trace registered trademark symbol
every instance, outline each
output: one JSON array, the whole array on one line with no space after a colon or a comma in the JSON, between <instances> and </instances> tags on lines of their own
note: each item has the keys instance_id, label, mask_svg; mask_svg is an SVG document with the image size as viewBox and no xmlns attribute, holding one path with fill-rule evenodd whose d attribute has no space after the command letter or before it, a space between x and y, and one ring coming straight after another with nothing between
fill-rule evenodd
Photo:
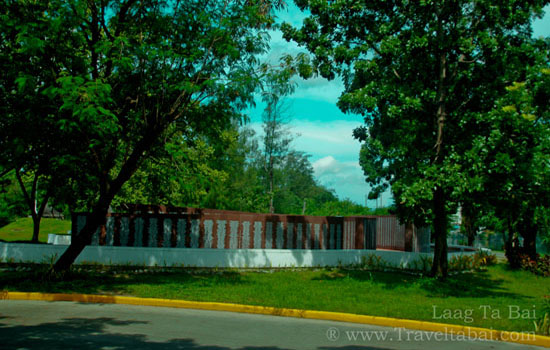
<instances>
[{"instance_id":1,"label":"registered trademark symbol","mask_svg":"<svg viewBox=\"0 0 550 350\"><path fill-rule=\"evenodd\" d=\"M331 341L336 341L339 339L340 335L340 333L338 329L334 327L332 327L328 329L326 333L327 339Z\"/></svg>"}]
</instances>

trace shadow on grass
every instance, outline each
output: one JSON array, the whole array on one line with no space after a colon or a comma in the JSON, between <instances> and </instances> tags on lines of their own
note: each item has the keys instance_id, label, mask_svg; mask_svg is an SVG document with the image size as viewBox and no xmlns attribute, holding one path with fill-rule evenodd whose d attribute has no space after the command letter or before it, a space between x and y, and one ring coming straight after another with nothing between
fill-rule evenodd
<instances>
[{"instance_id":1,"label":"shadow on grass","mask_svg":"<svg viewBox=\"0 0 550 350\"><path fill-rule=\"evenodd\" d=\"M47 244L47 242L43 241L34 242L31 240L12 240L8 241L1 239L0 238L0 243L16 243L33 244Z\"/></svg>"},{"instance_id":2,"label":"shadow on grass","mask_svg":"<svg viewBox=\"0 0 550 350\"><path fill-rule=\"evenodd\" d=\"M162 340L152 340L145 334L136 333L131 326L135 324L148 324L149 322L131 320L125 321L102 317L100 318L66 318L56 322L51 322L34 325L10 325L0 323L0 337L3 349L31 349L35 350L66 349L92 350L101 349L134 350L142 350L149 349L153 350L176 349L205 350L228 350L232 349L245 350L285 350L276 346L248 346L244 344L239 344L237 349L234 343L231 348L223 346L198 344L195 339L189 338ZM348 349L371 350L385 350L386 348L363 346L348 347L329 346L320 348L326 350ZM157 333L156 335L162 336L161 330L153 333L154 328L151 324L151 330L146 331L150 334ZM126 327L117 332L113 331L112 326L121 326ZM207 341L217 341L216 332ZM241 343L245 343L249 339L243 338Z\"/></svg>"},{"instance_id":3,"label":"shadow on grass","mask_svg":"<svg viewBox=\"0 0 550 350\"><path fill-rule=\"evenodd\" d=\"M223 286L241 285L247 283L242 274L234 271L228 271L205 273L173 272L161 272L154 270L147 272L137 273L126 271L119 271L115 272L107 270L89 271L69 271L63 278L51 279L45 278L47 267L42 266L29 271L0 271L0 290L15 290L23 292L74 293L93 294L112 294L119 295L128 293L128 286L141 284L162 285L170 285L174 284L197 288L209 288Z\"/></svg>"},{"instance_id":4,"label":"shadow on grass","mask_svg":"<svg viewBox=\"0 0 550 350\"><path fill-rule=\"evenodd\" d=\"M133 270L122 268L102 270L99 266L97 270L81 272L72 270L63 279L53 280L43 279L47 266L43 265L39 267L34 267L32 271L0 271L0 290L14 290L26 292L73 293L119 295L133 294L133 286L158 286L156 297L173 297L174 290L189 290L196 294L197 291L215 291L219 286L228 291L233 286L249 285L253 289L258 283L252 272L241 272L229 270L181 271L163 272L154 269L144 273L137 273ZM358 270L337 269L330 271L323 271L312 280L329 282L338 287L354 286L366 290L373 287L391 290L402 290L429 297L486 298L500 298L504 297L520 299L529 298L521 293L521 288L516 288L512 291L504 287L503 278L498 274L502 271L464 273L451 276L445 281L402 273ZM521 278L502 270L512 280L505 283L521 283ZM304 288L310 288L305 280ZM277 283L276 279L271 283Z\"/></svg>"},{"instance_id":5,"label":"shadow on grass","mask_svg":"<svg viewBox=\"0 0 550 350\"><path fill-rule=\"evenodd\" d=\"M511 292L503 287L503 281L494 278L485 272L475 272L471 273L465 273L449 277L447 280L441 280L430 278L425 278L420 285L422 289L426 291L430 297L448 297L481 298L496 298L507 297L519 299L525 298L525 296L517 293Z\"/></svg>"},{"instance_id":6,"label":"shadow on grass","mask_svg":"<svg viewBox=\"0 0 550 350\"><path fill-rule=\"evenodd\" d=\"M483 298L492 297L496 298L503 297L523 298L526 297L509 291L503 287L503 281L492 277L488 272L480 271L464 273L451 276L444 280L435 279L430 277L423 277L397 272L368 271L360 270L335 270L337 271L326 272L315 278L315 280L323 280L332 281L349 279L363 282L381 287L385 289L392 290L399 288L414 289L418 289L426 293L427 297L446 297Z\"/></svg>"},{"instance_id":7,"label":"shadow on grass","mask_svg":"<svg viewBox=\"0 0 550 350\"><path fill-rule=\"evenodd\" d=\"M382 285L385 289L393 289L407 285L417 280L418 277L398 272L384 272L378 271L356 270L342 269L344 270L336 270L324 272L318 277L313 278L313 280L325 281L352 280Z\"/></svg>"}]
</instances>

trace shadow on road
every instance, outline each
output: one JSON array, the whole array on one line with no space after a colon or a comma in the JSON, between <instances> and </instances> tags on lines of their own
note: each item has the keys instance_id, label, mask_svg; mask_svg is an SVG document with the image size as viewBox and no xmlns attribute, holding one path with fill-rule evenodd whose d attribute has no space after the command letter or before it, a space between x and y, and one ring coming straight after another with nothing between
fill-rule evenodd
<instances>
[{"instance_id":1,"label":"shadow on road","mask_svg":"<svg viewBox=\"0 0 550 350\"><path fill-rule=\"evenodd\" d=\"M112 326L120 326L136 324L147 324L148 322L132 320L121 320L101 317L103 318L67 318L57 322L44 323L30 326L10 325L0 323L0 338L2 343L0 349L31 349L35 350L68 349L90 350L105 349L128 350L140 350L150 349L154 350L169 349L220 350L230 350L230 348L212 345L201 345L188 338L163 341L152 341L143 334L129 334L108 332L106 328ZM386 348L362 346L333 346L318 348L324 350L384 350ZM285 350L281 348L269 346L251 347L245 346L237 349L243 350L247 349L254 350ZM216 335L212 335L213 341Z\"/></svg>"}]
</instances>

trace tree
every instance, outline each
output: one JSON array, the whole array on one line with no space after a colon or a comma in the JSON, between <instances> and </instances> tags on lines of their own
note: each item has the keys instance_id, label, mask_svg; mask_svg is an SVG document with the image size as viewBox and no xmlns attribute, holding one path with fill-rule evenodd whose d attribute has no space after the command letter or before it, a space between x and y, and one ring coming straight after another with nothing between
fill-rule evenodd
<instances>
[{"instance_id":1,"label":"tree","mask_svg":"<svg viewBox=\"0 0 550 350\"><path fill-rule=\"evenodd\" d=\"M56 76L55 83L46 87L44 95L54 101L59 99L62 103L55 116L57 125L86 147L73 154L76 160L71 176L77 178L83 177L78 168L82 164L91 164L85 175L90 180L82 190L92 211L86 224L54 266L54 271L66 270L83 249L102 222L113 199L155 147L163 143L166 137L176 135L190 142L206 134L217 135L234 119L240 117L239 110L251 102L253 94L260 87L263 77L270 70L266 65L260 66L255 56L267 48L267 31L273 24L272 11L282 5L277 1L233 1L215 2L199 0L193 1L71 1L53 0L43 4L34 4L24 1L10 1L7 5L5 15L13 19L17 28L28 33L31 41L44 34L34 25L39 21L46 21L48 25L59 29L61 36L70 40L65 56L72 65L64 65ZM17 8L38 5L42 11L31 16L21 16Z\"/></svg>"},{"instance_id":2,"label":"tree","mask_svg":"<svg viewBox=\"0 0 550 350\"><path fill-rule=\"evenodd\" d=\"M65 54L73 36L48 19L44 18L43 13L47 6L38 3L26 2L19 4L9 1L0 11L0 69L3 73L0 79L0 113L2 117L0 121L0 174L7 173L14 174L32 218L34 227L32 241L37 243L41 219L47 204L57 190L64 185L62 179L69 161L66 156L68 150L83 147L71 143L66 133L59 129L53 116L60 105L60 99L49 99L44 93L54 83L61 70L72 68L72 63ZM33 22L25 26L19 26L19 18L32 18Z\"/></svg>"},{"instance_id":3,"label":"tree","mask_svg":"<svg viewBox=\"0 0 550 350\"><path fill-rule=\"evenodd\" d=\"M163 144L152 150L148 159L144 160L136 172L129 181L125 183L121 190L113 200L112 205L114 210L122 209L127 203L160 203L171 206L201 206L210 189L210 184L225 181L226 173L212 167L213 161L213 149L204 138L198 138L190 144L178 135L174 135ZM223 141L228 131L222 131L219 144L227 144Z\"/></svg>"},{"instance_id":4,"label":"tree","mask_svg":"<svg viewBox=\"0 0 550 350\"><path fill-rule=\"evenodd\" d=\"M276 195L274 203L279 212L290 214L310 215L316 207L323 205L326 202L333 202L338 200L333 191L329 190L317 183L314 177L314 171L308 155L302 152L291 149L275 172L276 186Z\"/></svg>"},{"instance_id":5,"label":"tree","mask_svg":"<svg viewBox=\"0 0 550 350\"><path fill-rule=\"evenodd\" d=\"M263 126L264 134L262 138L263 148L263 164L269 195L269 213L274 213L275 207L274 208L275 185L274 181L275 177L275 169L282 164L290 150L290 144L293 139L289 133L284 114L285 112L285 105L283 100L277 91L269 91L263 99L268 103L263 114Z\"/></svg>"},{"instance_id":6,"label":"tree","mask_svg":"<svg viewBox=\"0 0 550 350\"><path fill-rule=\"evenodd\" d=\"M328 79L342 75L346 89L337 103L344 112L360 113L365 116L365 127L355 130L354 136L364 142L360 156L360 162L369 183L374 187L373 198L390 186L397 204L397 213L404 222L432 223L435 248L432 275L447 276L447 237L450 213L454 213L470 182L461 156L472 148L473 120L491 111L497 98L503 94L505 86L516 79L521 70L516 68L534 61L527 52L531 35L530 19L541 14L546 1L433 1L379 1L359 2L354 0L333 2L298 0L296 5L311 12L299 30L284 24L285 38L296 41L313 54L312 71Z\"/></svg>"},{"instance_id":7,"label":"tree","mask_svg":"<svg viewBox=\"0 0 550 350\"><path fill-rule=\"evenodd\" d=\"M461 220L460 229L461 233L465 235L467 239L467 246L473 246L477 233L478 235L479 228L480 212L481 208L472 201L465 201L461 203L460 211L461 215Z\"/></svg>"},{"instance_id":8,"label":"tree","mask_svg":"<svg viewBox=\"0 0 550 350\"><path fill-rule=\"evenodd\" d=\"M123 209L125 203L161 203L176 206L184 206L268 213L271 194L265 180L264 156L259 147L261 138L256 136L252 129L233 124L233 127L223 131L218 140L202 139L191 147L185 144L177 145L170 142L154 152L143 164L123 187L112 203L113 210ZM338 205L338 200L334 193L316 183L313 173L313 168L309 160L309 156L299 151L289 149L288 154L277 163L273 170L273 206L279 213L304 215L304 202L308 203L306 210L309 215L326 202Z\"/></svg>"},{"instance_id":9,"label":"tree","mask_svg":"<svg viewBox=\"0 0 550 350\"><path fill-rule=\"evenodd\" d=\"M505 242L506 253L511 264L515 264L516 247L512 247L515 238L523 237L523 245L520 252L536 259L536 237L545 226L543 217L549 208L550 198L550 188L548 184L550 180L550 103L550 70L548 66L548 60L550 56L550 42L537 40L532 55L538 60L537 64L529 67L523 81L517 81L509 85L505 94L496 104L494 110L483 118L478 119L478 129L486 131L475 138L473 152L482 157L483 188L486 193L484 202L493 210L495 217L502 222L508 233Z\"/></svg>"},{"instance_id":10,"label":"tree","mask_svg":"<svg viewBox=\"0 0 550 350\"><path fill-rule=\"evenodd\" d=\"M201 202L201 206L211 208L254 212L265 213L269 211L269 195L266 191L265 184L261 177L264 169L261 163L262 157L259 144L259 140L252 128L235 125L233 129L229 130L226 138L228 142L223 145L218 143L214 151L210 166L224 173L223 180L208 184L208 193L205 199Z\"/></svg>"},{"instance_id":11,"label":"tree","mask_svg":"<svg viewBox=\"0 0 550 350\"><path fill-rule=\"evenodd\" d=\"M12 171L0 179L0 227L8 224L16 219L17 217L25 215L27 206L16 181L15 176Z\"/></svg>"}]
</instances>

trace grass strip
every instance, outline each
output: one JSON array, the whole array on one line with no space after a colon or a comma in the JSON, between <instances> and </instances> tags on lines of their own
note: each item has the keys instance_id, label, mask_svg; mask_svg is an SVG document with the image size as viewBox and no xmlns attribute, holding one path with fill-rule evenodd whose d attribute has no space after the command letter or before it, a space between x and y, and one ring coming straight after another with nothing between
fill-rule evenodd
<instances>
[{"instance_id":1,"label":"grass strip","mask_svg":"<svg viewBox=\"0 0 550 350\"><path fill-rule=\"evenodd\" d=\"M22 270L4 269L0 271L0 290L28 292L101 294L228 303L308 310L318 310L418 320L510 331L534 331L534 320L542 315L544 300L550 293L550 279L537 276L525 271L513 271L501 264L482 271L455 275L444 281L393 272L335 269L263 271L248 271L205 269L199 270L130 268L126 267L104 267L76 268L65 276L63 280L47 280L42 277L47 266L36 266Z\"/></svg>"},{"instance_id":2,"label":"grass strip","mask_svg":"<svg viewBox=\"0 0 550 350\"><path fill-rule=\"evenodd\" d=\"M32 240L33 224L32 218L19 218L13 222L0 228L0 240L9 242L18 241L28 241ZM47 243L48 233L63 234L67 234L67 231L71 229L71 220L63 220L47 218L43 218L40 225L39 242Z\"/></svg>"}]
</instances>

